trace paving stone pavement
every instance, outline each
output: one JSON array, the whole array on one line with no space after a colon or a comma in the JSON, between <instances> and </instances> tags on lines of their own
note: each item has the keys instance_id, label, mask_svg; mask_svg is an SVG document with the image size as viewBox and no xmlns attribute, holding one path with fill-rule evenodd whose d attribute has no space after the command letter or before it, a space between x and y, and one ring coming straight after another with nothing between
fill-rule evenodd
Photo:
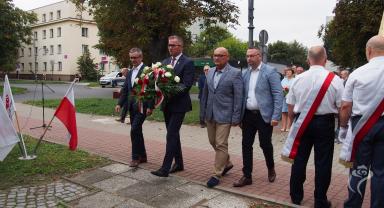
<instances>
[{"instance_id":1,"label":"paving stone pavement","mask_svg":"<svg viewBox=\"0 0 384 208\"><path fill-rule=\"evenodd\" d=\"M71 201L78 198L82 197L91 193L88 189L80 185L63 180L59 180L54 182L46 184L33 186L16 186L11 188L7 190L0 190L0 207L15 207L19 208L23 207L30 208L34 207L45 208L56 207L60 201L67 202Z\"/></svg>"},{"instance_id":2,"label":"paving stone pavement","mask_svg":"<svg viewBox=\"0 0 384 208\"><path fill-rule=\"evenodd\" d=\"M281 160L280 153L287 133L282 133L276 127L273 136L274 154L277 177L275 183L268 183L267 178L267 171L265 167L265 160L256 138L254 146L254 162L253 185L234 189L231 184L242 176L241 137L241 130L237 128L232 128L229 139L229 151L231 155L231 159L235 166L227 176L223 177L218 187L223 188L235 193L240 193L268 199L280 202L290 203L289 188L289 182L291 165ZM89 115L77 113L77 120L79 140L79 148L111 159L126 164L131 160L130 155L131 145L129 135L129 125L115 122L113 117ZM213 167L214 152L208 142L206 129L202 129L197 126L183 125L181 129L181 141L184 158L184 164L185 170L176 174L190 181L195 181L204 184L211 175ZM146 170L153 170L158 169L162 162L165 148L165 136L166 132L164 123L145 121L143 128L148 157L148 163L139 165ZM335 145L332 181L328 193L328 199L332 201L333 207L342 207L343 203L347 196L348 170L337 162L340 149L340 145ZM29 130L30 127L41 125L41 108L32 107L17 103L17 108L20 116L19 120L24 130L28 134L38 138L42 133L42 129ZM314 187L314 175L313 152L307 166L307 179L304 185L304 198L302 204L308 207L312 207L314 203L313 195ZM55 120L52 128L46 135L45 140L57 143L67 144L66 138L67 134L66 130L60 122ZM370 187L368 182L363 207L368 207L370 202ZM131 177L128 172L123 168L118 176ZM46 118L51 118L53 109L45 109ZM94 184L92 177L80 179L89 184ZM113 191L123 184L116 184L116 187L110 186L108 191ZM105 170L99 170L97 174L104 175ZM117 181L123 179L117 176ZM127 194L123 190L121 194Z\"/></svg>"}]
</instances>

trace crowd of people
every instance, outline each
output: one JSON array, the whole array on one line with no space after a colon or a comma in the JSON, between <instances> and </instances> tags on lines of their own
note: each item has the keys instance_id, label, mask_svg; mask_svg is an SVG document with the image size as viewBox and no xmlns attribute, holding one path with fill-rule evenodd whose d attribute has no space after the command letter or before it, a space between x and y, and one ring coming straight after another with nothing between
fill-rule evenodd
<instances>
[{"instance_id":1,"label":"crowd of people","mask_svg":"<svg viewBox=\"0 0 384 208\"><path fill-rule=\"evenodd\" d=\"M367 42L366 53L369 63L357 69L349 75L349 71L341 70L340 77L324 68L328 57L323 46L314 46L309 49L307 58L310 68L305 71L302 67L288 68L284 71L285 75L283 81L275 68L263 62L260 48L249 48L246 52L246 58L249 68L241 71L229 64L230 55L227 49L223 47L215 48L213 55L214 67L204 67L204 78L199 79L200 119L201 126L206 127L208 140L215 152L214 164L212 175L207 182L207 186L211 188L219 184L221 180L233 167L228 150L228 137L232 127L240 127L242 131L242 140L243 176L232 184L236 187L252 185L253 159L253 146L257 132L268 171L267 180L273 184L276 178L272 139L273 128L282 120L281 131L289 133L282 155L293 161L290 180L290 195L293 203L300 205L304 195L303 186L306 179L306 169L308 160L313 146L315 157L315 186L314 195L315 207L332 207L326 196L331 180L335 133L335 116L340 115L337 139L344 142L348 129L348 120L352 119L352 132L356 125L368 126L368 130L359 141L360 145L354 151L355 157L348 186L349 196L344 205L346 207L361 207L364 196L365 183L368 173L364 175L353 174L363 166L372 171L371 207L384 207L384 158L382 154L384 150L384 105L383 94L384 82L378 82L384 73L384 37L374 36ZM183 156L180 139L180 131L186 112L193 110L189 91L194 82L195 67L192 60L183 53L183 40L178 36L170 36L168 40L169 57L161 62L166 65L171 64L175 73L179 78L184 90L176 95L167 98L160 107L164 115L166 130L166 150L161 167L150 173L160 177L168 177L169 174L184 170ZM142 51L138 48L131 48L129 55L133 68L128 71L121 95L115 109L118 113L124 105L129 113L131 129L132 155L131 167L137 167L142 163L147 162L142 126L147 116L151 115L154 104L145 101L143 113L139 112L134 96L130 96L135 84L134 80L141 75L144 67ZM376 116L372 121L369 112L373 111ZM374 105L373 100L378 100L379 105Z\"/></svg>"}]
</instances>

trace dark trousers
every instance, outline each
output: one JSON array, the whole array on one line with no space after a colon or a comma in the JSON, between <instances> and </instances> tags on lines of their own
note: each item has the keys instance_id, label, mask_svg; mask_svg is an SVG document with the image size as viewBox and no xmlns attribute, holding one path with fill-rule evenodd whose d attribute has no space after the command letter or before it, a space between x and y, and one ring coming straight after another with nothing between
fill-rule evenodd
<instances>
[{"instance_id":1,"label":"dark trousers","mask_svg":"<svg viewBox=\"0 0 384 208\"><path fill-rule=\"evenodd\" d=\"M327 198L326 194L331 180L332 165L334 146L334 131L335 123L333 114L329 114L325 115L315 115L310 122L301 139L300 146L299 144L297 155L294 160L291 171L290 184L290 195L293 203L300 204L304 196L303 185L306 179L306 167L311 152L312 146L314 146L315 176L315 189L314 193L315 203L315 207L328 207Z\"/></svg>"},{"instance_id":2,"label":"dark trousers","mask_svg":"<svg viewBox=\"0 0 384 208\"><path fill-rule=\"evenodd\" d=\"M164 117L167 131L166 140L166 151L162 166L163 171L168 172L169 172L170 169L172 164L173 159L175 159L175 164L177 164L181 166L183 166L183 160L181 146L180 138L180 134L179 132L185 116L185 112L174 112L164 111Z\"/></svg>"},{"instance_id":3,"label":"dark trousers","mask_svg":"<svg viewBox=\"0 0 384 208\"><path fill-rule=\"evenodd\" d=\"M132 160L137 160L139 159L147 156L145 147L143 134L142 127L146 117L146 115L139 112L135 107L131 107L130 110L130 117L131 129L130 133L132 146Z\"/></svg>"},{"instance_id":4,"label":"dark trousers","mask_svg":"<svg viewBox=\"0 0 384 208\"><path fill-rule=\"evenodd\" d=\"M259 135L259 140L260 146L262 150L266 161L266 165L268 169L274 168L273 148L271 140L272 136L273 128L270 123L265 123L259 111L252 111L246 110L244 117L242 121L242 145L243 167L243 173L245 177L250 178L252 177L253 163L253 145L255 137L257 131Z\"/></svg>"},{"instance_id":5,"label":"dark trousers","mask_svg":"<svg viewBox=\"0 0 384 208\"><path fill-rule=\"evenodd\" d=\"M380 208L384 207L384 117L381 117L365 137L359 145L356 154L356 156L353 167L350 171L349 186L348 190L349 196L345 202L343 207L352 208L362 207L365 192L366 182L368 179L370 169L372 171L371 186L371 202L370 207L375 208ZM355 127L360 117L354 117L352 120L352 128Z\"/></svg>"}]
</instances>

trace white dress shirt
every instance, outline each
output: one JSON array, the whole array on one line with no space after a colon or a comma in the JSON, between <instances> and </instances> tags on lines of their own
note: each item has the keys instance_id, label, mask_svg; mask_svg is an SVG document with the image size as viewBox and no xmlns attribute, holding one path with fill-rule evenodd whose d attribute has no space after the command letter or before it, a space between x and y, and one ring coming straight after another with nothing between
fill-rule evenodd
<instances>
[{"instance_id":1,"label":"white dress shirt","mask_svg":"<svg viewBox=\"0 0 384 208\"><path fill-rule=\"evenodd\" d=\"M352 111L353 116L359 115L363 115L368 112L368 108L372 108L372 101L377 94L375 91L379 81L378 77L384 76L384 56L383 56L373 58L366 64L358 68L350 74L345 86L345 90L342 97L342 101L353 102Z\"/></svg>"},{"instance_id":2,"label":"white dress shirt","mask_svg":"<svg viewBox=\"0 0 384 208\"><path fill-rule=\"evenodd\" d=\"M301 113L301 109L303 109L308 97L314 86L322 85L325 79L329 73L324 67L318 65L310 66L310 69L303 73L295 77L290 88L289 92L286 97L287 104L294 105L294 113ZM315 114L316 115L321 115L333 113L338 113L338 109L341 105L341 97L344 89L343 82L338 76L335 76L330 85L322 101Z\"/></svg>"},{"instance_id":3,"label":"white dress shirt","mask_svg":"<svg viewBox=\"0 0 384 208\"><path fill-rule=\"evenodd\" d=\"M179 59L182 55L182 53L179 54L179 55L175 57L175 61L173 67L175 67ZM171 61L170 59L171 62L169 63L171 66L173 57L171 55Z\"/></svg>"},{"instance_id":4,"label":"white dress shirt","mask_svg":"<svg viewBox=\"0 0 384 208\"><path fill-rule=\"evenodd\" d=\"M258 67L255 69L253 69L250 67L249 66L250 74L249 82L247 99L246 108L249 110L259 110L258 101L257 103L256 94L256 86L258 78L262 63L260 63Z\"/></svg>"},{"instance_id":5,"label":"white dress shirt","mask_svg":"<svg viewBox=\"0 0 384 208\"><path fill-rule=\"evenodd\" d=\"M139 71L143 64L143 62L141 62L140 65L132 69L131 84L132 88L134 86L135 80Z\"/></svg>"}]
</instances>

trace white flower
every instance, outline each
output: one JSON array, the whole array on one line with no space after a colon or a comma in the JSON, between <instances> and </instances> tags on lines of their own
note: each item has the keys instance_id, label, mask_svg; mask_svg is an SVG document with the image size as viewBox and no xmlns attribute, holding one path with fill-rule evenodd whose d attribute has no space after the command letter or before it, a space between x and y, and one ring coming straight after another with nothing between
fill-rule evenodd
<instances>
[{"instance_id":1,"label":"white flower","mask_svg":"<svg viewBox=\"0 0 384 208\"><path fill-rule=\"evenodd\" d=\"M163 75L166 75L164 76L168 78L172 76L173 75L169 72L167 72Z\"/></svg>"},{"instance_id":2,"label":"white flower","mask_svg":"<svg viewBox=\"0 0 384 208\"><path fill-rule=\"evenodd\" d=\"M140 76L140 78L143 78L145 75L143 72Z\"/></svg>"},{"instance_id":3,"label":"white flower","mask_svg":"<svg viewBox=\"0 0 384 208\"><path fill-rule=\"evenodd\" d=\"M155 66L156 65L158 67L160 67L162 65L161 62L156 62Z\"/></svg>"},{"instance_id":4,"label":"white flower","mask_svg":"<svg viewBox=\"0 0 384 208\"><path fill-rule=\"evenodd\" d=\"M174 80L177 84L178 83L180 82L180 78L177 76L175 76Z\"/></svg>"},{"instance_id":5,"label":"white flower","mask_svg":"<svg viewBox=\"0 0 384 208\"><path fill-rule=\"evenodd\" d=\"M154 69L154 68L158 68L159 67L155 64L153 62L151 68Z\"/></svg>"},{"instance_id":6,"label":"white flower","mask_svg":"<svg viewBox=\"0 0 384 208\"><path fill-rule=\"evenodd\" d=\"M139 78L137 78L133 81L137 84L138 84L138 82Z\"/></svg>"},{"instance_id":7,"label":"white flower","mask_svg":"<svg viewBox=\"0 0 384 208\"><path fill-rule=\"evenodd\" d=\"M170 65L165 66L169 69L173 69L173 66L169 64Z\"/></svg>"}]
</instances>

